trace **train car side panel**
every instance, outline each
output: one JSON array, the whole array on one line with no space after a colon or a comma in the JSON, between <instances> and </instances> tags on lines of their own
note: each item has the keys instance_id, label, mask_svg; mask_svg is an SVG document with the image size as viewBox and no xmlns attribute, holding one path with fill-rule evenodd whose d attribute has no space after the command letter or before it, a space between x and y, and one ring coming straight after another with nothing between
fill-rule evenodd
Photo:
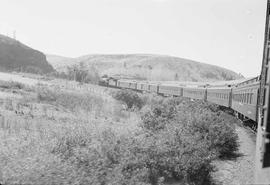
<instances>
[{"instance_id":1,"label":"train car side panel","mask_svg":"<svg viewBox=\"0 0 270 185\"><path fill-rule=\"evenodd\" d=\"M183 88L179 86L169 85L160 85L159 88L159 92L157 93L165 95L182 96L183 94Z\"/></svg>"},{"instance_id":2,"label":"train car side panel","mask_svg":"<svg viewBox=\"0 0 270 185\"><path fill-rule=\"evenodd\" d=\"M232 93L232 106L230 107L236 111L253 120L253 121L257 121L257 100L259 87L259 83L252 83L254 84L250 84L233 88Z\"/></svg>"},{"instance_id":3,"label":"train car side panel","mask_svg":"<svg viewBox=\"0 0 270 185\"><path fill-rule=\"evenodd\" d=\"M198 99L205 100L207 90L206 92L206 89L202 88L194 88L186 87L184 88L183 89L183 97L186 97L194 99Z\"/></svg>"},{"instance_id":4,"label":"train car side panel","mask_svg":"<svg viewBox=\"0 0 270 185\"><path fill-rule=\"evenodd\" d=\"M227 88L223 87L225 88L208 88L207 91L207 101L223 106L228 107L230 107L231 93L231 88Z\"/></svg>"},{"instance_id":5,"label":"train car side panel","mask_svg":"<svg viewBox=\"0 0 270 185\"><path fill-rule=\"evenodd\" d=\"M149 84L148 88L149 86L149 91L154 93L158 93L158 84Z\"/></svg>"}]
</instances>

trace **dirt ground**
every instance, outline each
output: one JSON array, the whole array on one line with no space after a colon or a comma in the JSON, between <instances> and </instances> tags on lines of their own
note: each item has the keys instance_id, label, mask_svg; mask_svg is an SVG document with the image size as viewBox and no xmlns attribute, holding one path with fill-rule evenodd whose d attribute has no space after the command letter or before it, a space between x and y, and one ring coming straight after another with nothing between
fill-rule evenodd
<instances>
[{"instance_id":1,"label":"dirt ground","mask_svg":"<svg viewBox=\"0 0 270 185\"><path fill-rule=\"evenodd\" d=\"M254 184L254 167L256 143L256 135L250 130L242 126L237 125L236 128L236 132L238 133L240 146L239 147L239 152L240 156L236 158L231 160L217 161L213 164L216 166L217 171L212 174L213 179L219 184L229 185L234 184Z\"/></svg>"}]
</instances>

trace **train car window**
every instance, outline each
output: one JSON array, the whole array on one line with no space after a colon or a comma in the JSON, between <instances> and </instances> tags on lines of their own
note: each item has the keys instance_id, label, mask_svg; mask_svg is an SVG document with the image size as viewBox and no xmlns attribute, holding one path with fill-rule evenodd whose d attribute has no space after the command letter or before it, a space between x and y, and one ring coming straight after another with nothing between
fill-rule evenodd
<instances>
[{"instance_id":1,"label":"train car window","mask_svg":"<svg viewBox=\"0 0 270 185\"><path fill-rule=\"evenodd\" d=\"M240 97L242 97L240 93L239 96L239 102L241 102L242 98Z\"/></svg>"}]
</instances>

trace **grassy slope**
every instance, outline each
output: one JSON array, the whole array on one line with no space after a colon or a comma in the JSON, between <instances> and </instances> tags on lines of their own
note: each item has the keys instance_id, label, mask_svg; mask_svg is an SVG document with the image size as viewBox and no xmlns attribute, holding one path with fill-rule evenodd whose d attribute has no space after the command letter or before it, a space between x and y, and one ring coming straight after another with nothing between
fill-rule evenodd
<instances>
[{"instance_id":1,"label":"grassy slope","mask_svg":"<svg viewBox=\"0 0 270 185\"><path fill-rule=\"evenodd\" d=\"M101 74L115 75L116 76L123 75L130 78L163 81L170 81L174 80L181 81L213 81L232 80L241 78L242 77L232 71L219 67L181 58L162 55L142 54L132 54L122 55L88 55L84 56L74 59L69 58L47 56L47 60L59 71L63 71L65 68L67 66L82 62L90 66L92 65L96 67Z\"/></svg>"}]
</instances>

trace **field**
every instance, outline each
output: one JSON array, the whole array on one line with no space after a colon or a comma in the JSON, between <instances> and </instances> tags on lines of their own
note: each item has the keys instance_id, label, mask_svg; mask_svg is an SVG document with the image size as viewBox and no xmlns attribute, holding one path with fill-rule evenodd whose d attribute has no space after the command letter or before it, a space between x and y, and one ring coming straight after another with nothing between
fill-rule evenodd
<instances>
[{"instance_id":1,"label":"field","mask_svg":"<svg viewBox=\"0 0 270 185\"><path fill-rule=\"evenodd\" d=\"M235 132L235 118L221 111L219 107L199 101L192 101L182 98L163 98L148 94L139 94L129 91L123 91L87 84L79 84L75 82L54 79L53 80L3 73L0 84L0 183L5 184L91 184L96 185L115 184L132 184L147 185L178 183L185 184L214 184L211 174L215 168L211 163L215 160L231 158L237 156L238 138Z\"/></svg>"}]
</instances>

